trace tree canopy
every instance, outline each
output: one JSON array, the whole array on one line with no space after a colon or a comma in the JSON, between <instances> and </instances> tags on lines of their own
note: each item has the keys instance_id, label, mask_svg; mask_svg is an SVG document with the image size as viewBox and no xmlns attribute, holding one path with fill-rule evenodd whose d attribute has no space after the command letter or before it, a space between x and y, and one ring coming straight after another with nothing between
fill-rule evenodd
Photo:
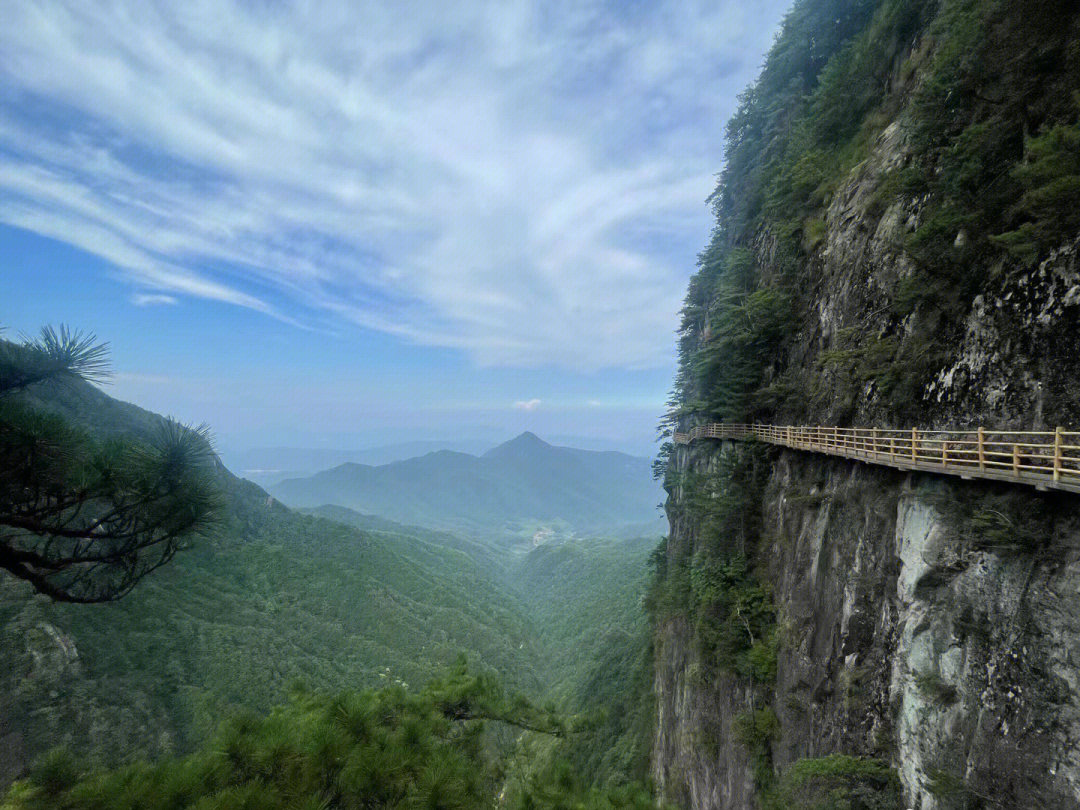
<instances>
[{"instance_id":1,"label":"tree canopy","mask_svg":"<svg viewBox=\"0 0 1080 810\"><path fill-rule=\"evenodd\" d=\"M35 404L28 395L33 387L103 381L109 376L108 345L98 343L95 337L65 328L44 327L38 338L0 342L0 567L57 601L92 603L122 598L147 574L169 561L190 539L206 531L215 521L220 499L213 472L215 458L207 427L190 428L172 420L163 420L150 441L115 438L101 440L68 422L63 416Z\"/></svg>"},{"instance_id":2,"label":"tree canopy","mask_svg":"<svg viewBox=\"0 0 1080 810\"><path fill-rule=\"evenodd\" d=\"M5 810L65 807L74 810L197 808L203 810L234 808L441 808L445 810L491 806L506 778L504 758L489 745L485 730L490 723L552 734L564 734L566 722L518 698L507 697L497 677L469 672L463 657L451 671L417 694L400 687L327 695L295 686L287 703L263 717L247 713L225 721L207 747L187 757L135 763L115 770L90 771L61 748L39 762L28 779L15 785L0 805ZM563 767L560 778L535 779L515 797L512 807L605 810L655 808L650 794L637 785L607 792L589 788Z\"/></svg>"}]
</instances>

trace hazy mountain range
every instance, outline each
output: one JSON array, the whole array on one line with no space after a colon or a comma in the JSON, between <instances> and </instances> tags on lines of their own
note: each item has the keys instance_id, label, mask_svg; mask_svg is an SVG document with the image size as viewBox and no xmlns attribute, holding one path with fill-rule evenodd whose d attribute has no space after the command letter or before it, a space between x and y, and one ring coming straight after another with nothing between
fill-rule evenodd
<instances>
[{"instance_id":1,"label":"hazy mountain range","mask_svg":"<svg viewBox=\"0 0 1080 810\"><path fill-rule=\"evenodd\" d=\"M421 456L429 453L445 450L478 456L499 443L499 439L481 438L469 438L456 440L414 440L353 449L281 446L254 447L242 450L222 449L223 460L229 468L246 478L263 486L270 486L287 479L305 477L347 463L378 466ZM556 435L547 438L552 444L597 451L616 451L636 455L642 454L645 444L621 443L594 437L582 436Z\"/></svg>"},{"instance_id":2,"label":"hazy mountain range","mask_svg":"<svg viewBox=\"0 0 1080 810\"><path fill-rule=\"evenodd\" d=\"M346 463L308 477L285 480L268 489L286 505L307 508L333 504L413 525L476 532L523 532L555 525L583 534L654 522L662 492L652 479L649 459L612 451L591 451L552 445L527 432L480 455L444 450L383 465Z\"/></svg>"}]
</instances>

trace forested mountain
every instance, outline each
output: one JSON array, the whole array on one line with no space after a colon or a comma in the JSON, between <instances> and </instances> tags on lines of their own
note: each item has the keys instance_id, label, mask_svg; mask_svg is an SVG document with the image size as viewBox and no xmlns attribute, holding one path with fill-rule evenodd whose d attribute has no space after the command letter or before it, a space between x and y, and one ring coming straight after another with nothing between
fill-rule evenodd
<instances>
[{"instance_id":1,"label":"forested mountain","mask_svg":"<svg viewBox=\"0 0 1080 810\"><path fill-rule=\"evenodd\" d=\"M423 441L417 440L354 450L317 448L269 447L252 449L234 454L223 453L225 460L236 473L263 486L271 485L286 479L305 477L348 462L376 466L404 460L429 453L444 450L475 454L483 453L490 445L480 441Z\"/></svg>"},{"instance_id":2,"label":"forested mountain","mask_svg":"<svg viewBox=\"0 0 1080 810\"><path fill-rule=\"evenodd\" d=\"M227 504L223 523L210 539L198 541L119 602L92 607L54 604L7 577L0 579L0 626L6 658L0 688L0 728L6 779L49 746L64 743L106 761L137 750L147 755L186 748L208 731L227 707L267 710L295 677L318 689L402 682L420 686L465 652L476 667L497 669L512 687L536 690L532 644L525 612L489 548L402 526L359 530L321 518L292 513L255 486L219 467L218 476ZM40 387L26 401L61 414L99 435L150 435L162 417L110 398L86 382Z\"/></svg>"},{"instance_id":3,"label":"forested mountain","mask_svg":"<svg viewBox=\"0 0 1080 810\"><path fill-rule=\"evenodd\" d=\"M445 450L382 466L345 464L307 478L284 481L270 488L270 493L292 507L313 507L332 504L414 525L488 534L529 534L541 527L564 527L576 532L595 532L654 521L660 494L652 480L649 460L615 452L588 451L553 446L528 432L479 456Z\"/></svg>"},{"instance_id":4,"label":"forested mountain","mask_svg":"<svg viewBox=\"0 0 1080 810\"><path fill-rule=\"evenodd\" d=\"M446 755L479 756L473 766L504 780L516 801L539 789L584 795L596 781L617 785L646 774L642 757L647 735L644 616L640 607L646 575L645 555L656 539L551 545L523 557L484 540L402 524L333 505L296 513L217 463L215 475L224 502L218 526L118 601L92 606L56 603L6 575L0 577L0 626L4 663L0 678L0 783L24 774L32 761L58 745L67 750L40 766L55 779L62 760L72 780L88 765L113 765L137 757L155 759L197 750L225 718L239 711L265 713L292 693L294 703L273 715L287 724L285 734L297 757L303 756L304 724L314 705L306 690L381 689L378 699L397 705L403 695L455 670L463 653L484 687L466 698L533 725L552 716L508 699L521 691L584 723L570 739L504 733L485 736L480 750L456 748L462 738L441 724L430 730ZM44 383L18 395L20 405L57 414L97 438L152 436L163 418L108 396L85 382L70 380L61 384ZM548 447L531 437L491 454L503 465L529 468L528 454ZM636 711L611 714L590 683L627 686L620 698ZM554 456L594 469L599 455L550 449ZM51 793L31 788L27 806L49 806ZM108 788L99 783L93 795L121 795L128 775ZM577 766L570 783L553 776L567 759ZM519 747L512 776L502 773L514 745ZM262 730L247 739L253 750L267 742ZM168 791L159 783L147 795L163 801ZM187 773L204 761L198 755L178 768ZM425 778L417 772L400 789ZM198 792L202 777L183 789ZM174 766L163 760L160 779ZM166 780L180 784L179 770Z\"/></svg>"},{"instance_id":5,"label":"forested mountain","mask_svg":"<svg viewBox=\"0 0 1080 810\"><path fill-rule=\"evenodd\" d=\"M573 737L563 749L545 750L544 739L534 741L540 756L569 756L583 772L595 775L601 782L618 784L628 779L644 779L648 773L650 733L655 709L651 689L652 655L643 600L650 576L649 559L658 544L654 536L624 540L598 539L550 543L536 548L522 559L515 579L536 629L536 644L545 691L556 701L590 717L596 729Z\"/></svg>"},{"instance_id":6,"label":"forested mountain","mask_svg":"<svg viewBox=\"0 0 1080 810\"><path fill-rule=\"evenodd\" d=\"M687 289L678 336L679 362L656 469L665 478L667 537L634 536L653 516L657 495L646 459L552 446L529 432L480 455L444 450L376 466L349 463L264 490L214 464L221 522L119 602L90 607L58 603L33 590L16 561L0 579L0 783L19 777L0 810L144 808L512 808L516 810L642 810L658 802L711 810L1074 810L1080 806L1080 509L1076 493L1021 487L1025 443L1011 445L1012 481L944 477L890 458L856 459L762 441L695 437L691 429L716 422L880 428L939 436L942 468L956 449L946 429L977 428L1053 436L1054 473L1078 462L1058 425L1080 426L1080 4L1067 0L795 0L756 79L726 126L722 174L710 200L716 220ZM21 416L56 411L95 437L152 437L162 419L77 382L37 385L17 395ZM111 487L119 465L106 463L85 478ZM42 535L13 520L7 538L27 543ZM13 502L34 489L16 481L5 490ZM39 445L9 442L34 463ZM97 542L95 518L78 539ZM985 465L983 431L973 451Z\"/></svg>"}]
</instances>

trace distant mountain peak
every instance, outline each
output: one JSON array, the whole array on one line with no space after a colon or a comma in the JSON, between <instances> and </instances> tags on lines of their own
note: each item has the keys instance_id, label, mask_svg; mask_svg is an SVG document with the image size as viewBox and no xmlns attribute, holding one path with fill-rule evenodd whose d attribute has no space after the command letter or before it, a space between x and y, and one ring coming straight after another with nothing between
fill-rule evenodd
<instances>
[{"instance_id":1,"label":"distant mountain peak","mask_svg":"<svg viewBox=\"0 0 1080 810\"><path fill-rule=\"evenodd\" d=\"M531 431L525 431L516 437L493 448L485 453L484 457L490 458L538 450L549 450L554 448Z\"/></svg>"},{"instance_id":2,"label":"distant mountain peak","mask_svg":"<svg viewBox=\"0 0 1080 810\"><path fill-rule=\"evenodd\" d=\"M537 435L530 431L524 431L516 437L505 443L505 445L524 444L534 444L546 446L551 446L546 442L539 438Z\"/></svg>"}]
</instances>

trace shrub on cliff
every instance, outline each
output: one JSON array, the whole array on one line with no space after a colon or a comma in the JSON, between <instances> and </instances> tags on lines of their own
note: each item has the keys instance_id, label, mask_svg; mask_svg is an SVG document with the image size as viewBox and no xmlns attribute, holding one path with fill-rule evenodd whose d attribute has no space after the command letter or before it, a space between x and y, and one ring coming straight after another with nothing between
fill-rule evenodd
<instances>
[{"instance_id":1,"label":"shrub on cliff","mask_svg":"<svg viewBox=\"0 0 1080 810\"><path fill-rule=\"evenodd\" d=\"M764 798L762 804L763 810L898 810L902 807L899 781L893 769L881 761L838 754L823 757L801 759L791 765Z\"/></svg>"}]
</instances>

